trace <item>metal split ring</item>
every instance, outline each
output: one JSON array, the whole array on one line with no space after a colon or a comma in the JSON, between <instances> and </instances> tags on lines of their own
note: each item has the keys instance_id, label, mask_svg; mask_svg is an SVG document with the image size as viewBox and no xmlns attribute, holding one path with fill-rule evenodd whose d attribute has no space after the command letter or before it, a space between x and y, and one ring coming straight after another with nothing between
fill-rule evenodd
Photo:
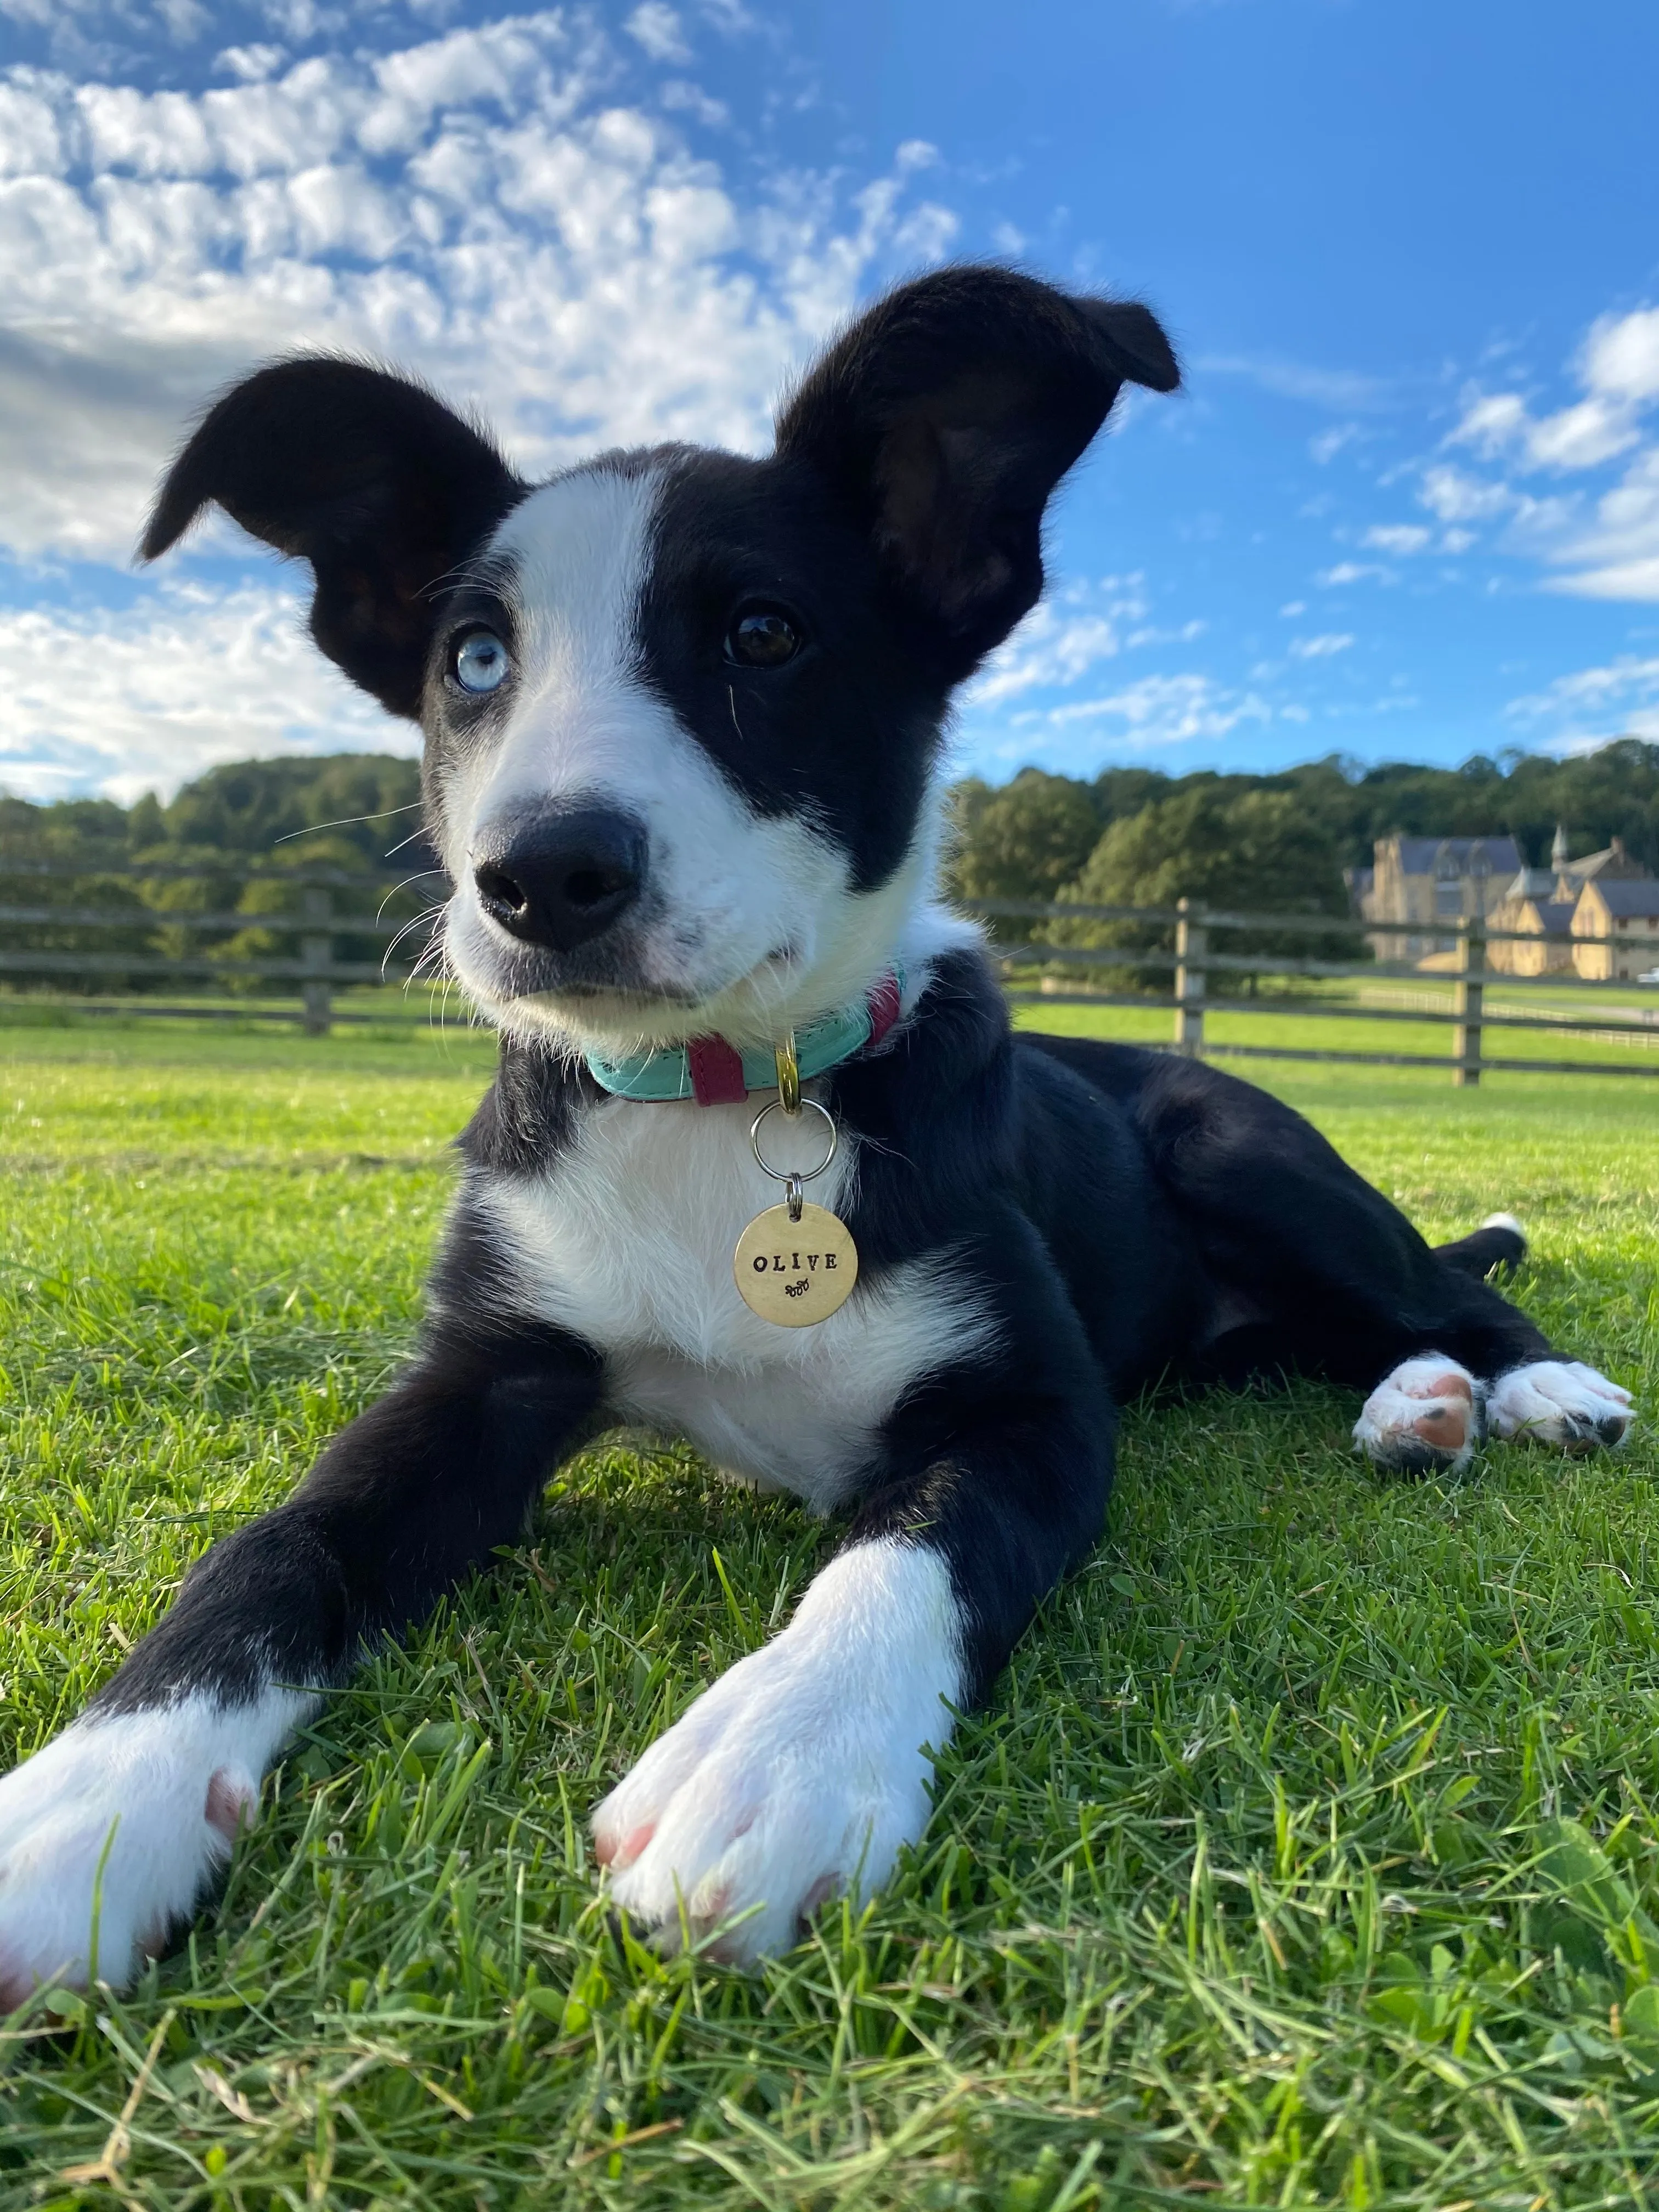
<instances>
[{"instance_id":1,"label":"metal split ring","mask_svg":"<svg viewBox=\"0 0 1659 2212\"><path fill-rule=\"evenodd\" d=\"M806 1170L782 1170L769 1164L763 1152L760 1140L761 1127L769 1114L776 1111L788 1112L781 1098L769 1099L754 1118L751 1127L751 1146L759 1167L769 1176L792 1187L817 1178L827 1170L836 1156L839 1137L832 1115L814 1099L802 1096L799 1108L819 1115L828 1133L828 1148L819 1165ZM792 1204L795 1194L792 1188L790 1194Z\"/></svg>"}]
</instances>

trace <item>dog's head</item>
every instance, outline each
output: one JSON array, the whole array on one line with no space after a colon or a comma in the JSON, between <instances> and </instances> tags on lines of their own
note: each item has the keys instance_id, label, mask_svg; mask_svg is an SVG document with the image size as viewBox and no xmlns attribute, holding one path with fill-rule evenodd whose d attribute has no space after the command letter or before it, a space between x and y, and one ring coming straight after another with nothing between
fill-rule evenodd
<instances>
[{"instance_id":1,"label":"dog's head","mask_svg":"<svg viewBox=\"0 0 1659 2212\"><path fill-rule=\"evenodd\" d=\"M757 1044L866 988L930 876L936 823L931 793L950 694L1039 598L1044 505L1101 426L1126 380L1169 391L1179 379L1165 335L1142 306L1063 294L999 267L957 267L906 285L876 304L827 349L778 414L775 453L761 460L684 446L605 455L540 485L521 482L487 438L420 386L349 360L298 357L259 371L216 404L169 472L143 544L146 558L164 552L210 502L315 574L311 630L323 652L391 711L422 725L428 826L454 884L446 926L449 963L470 994L503 1026L611 1045L669 1042L710 1031Z\"/></svg>"}]
</instances>

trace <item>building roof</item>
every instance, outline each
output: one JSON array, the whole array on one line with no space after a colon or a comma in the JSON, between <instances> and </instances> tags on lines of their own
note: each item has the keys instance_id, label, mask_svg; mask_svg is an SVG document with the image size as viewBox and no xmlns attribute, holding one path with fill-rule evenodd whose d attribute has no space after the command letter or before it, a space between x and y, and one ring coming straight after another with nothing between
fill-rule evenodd
<instances>
[{"instance_id":1,"label":"building roof","mask_svg":"<svg viewBox=\"0 0 1659 2212\"><path fill-rule=\"evenodd\" d=\"M1583 883L1603 878L1636 879L1645 878L1649 872L1628 855L1620 840L1607 848L1564 863L1559 872Z\"/></svg>"},{"instance_id":2,"label":"building roof","mask_svg":"<svg viewBox=\"0 0 1659 2212\"><path fill-rule=\"evenodd\" d=\"M1534 869L1522 867L1504 894L1509 900L1549 900L1556 888L1556 872L1551 869Z\"/></svg>"},{"instance_id":3,"label":"building roof","mask_svg":"<svg viewBox=\"0 0 1659 2212\"><path fill-rule=\"evenodd\" d=\"M1536 900L1530 902L1539 918L1542 933L1547 936L1565 936L1571 934L1572 916L1576 909L1577 901Z\"/></svg>"},{"instance_id":4,"label":"building roof","mask_svg":"<svg viewBox=\"0 0 1659 2212\"><path fill-rule=\"evenodd\" d=\"M1486 860L1488 873L1500 876L1516 874L1522 866L1522 855L1512 836L1432 838L1401 835L1397 839L1402 872L1408 874L1433 874L1437 860L1443 852L1460 863L1460 872L1469 872L1469 864L1478 848Z\"/></svg>"},{"instance_id":5,"label":"building roof","mask_svg":"<svg viewBox=\"0 0 1659 2212\"><path fill-rule=\"evenodd\" d=\"M1616 919L1659 915L1659 878L1646 878L1598 879L1586 888L1604 903L1609 914Z\"/></svg>"}]
</instances>

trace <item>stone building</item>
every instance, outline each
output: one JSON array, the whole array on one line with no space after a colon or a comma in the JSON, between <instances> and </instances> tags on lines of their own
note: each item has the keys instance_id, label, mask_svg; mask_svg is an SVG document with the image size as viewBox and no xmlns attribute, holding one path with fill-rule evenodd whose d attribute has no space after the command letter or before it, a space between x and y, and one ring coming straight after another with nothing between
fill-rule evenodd
<instances>
[{"instance_id":1,"label":"stone building","mask_svg":"<svg viewBox=\"0 0 1659 2212\"><path fill-rule=\"evenodd\" d=\"M1536 942L1492 941L1486 947L1486 965L1496 972L1529 975L1572 971L1574 964L1573 924L1577 902L1549 896L1517 897L1511 894L1492 910L1487 925L1494 930L1528 932Z\"/></svg>"},{"instance_id":2,"label":"stone building","mask_svg":"<svg viewBox=\"0 0 1659 2212\"><path fill-rule=\"evenodd\" d=\"M1580 941L1602 935L1615 927L1641 935L1649 909L1638 896L1631 905L1629 920L1613 921L1613 908L1623 902L1624 890L1659 891L1659 883L1626 853L1622 838L1616 837L1601 851L1570 860L1565 827L1557 826L1548 868L1521 868L1486 915L1489 929L1526 932L1538 939L1537 944L1495 941L1487 947L1487 965L1496 972L1528 975L1574 971L1598 981L1640 973L1659 960L1659 946L1632 964L1624 947L1609 948ZM1611 902L1601 894L1619 892Z\"/></svg>"},{"instance_id":3,"label":"stone building","mask_svg":"<svg viewBox=\"0 0 1659 2212\"><path fill-rule=\"evenodd\" d=\"M1522 856L1512 837L1416 837L1398 833L1374 842L1374 866L1359 889L1359 911L1370 921L1409 925L1399 933L1376 939L1377 957L1382 959L1419 959L1444 949L1449 942L1449 926L1468 914L1489 917L1522 866Z\"/></svg>"},{"instance_id":4,"label":"stone building","mask_svg":"<svg viewBox=\"0 0 1659 2212\"><path fill-rule=\"evenodd\" d=\"M1659 879L1650 876L1633 878L1600 873L1586 884L1572 910L1573 958L1577 973L1589 980L1632 981L1659 969ZM1583 941L1611 936L1616 931L1620 940L1612 944Z\"/></svg>"}]
</instances>

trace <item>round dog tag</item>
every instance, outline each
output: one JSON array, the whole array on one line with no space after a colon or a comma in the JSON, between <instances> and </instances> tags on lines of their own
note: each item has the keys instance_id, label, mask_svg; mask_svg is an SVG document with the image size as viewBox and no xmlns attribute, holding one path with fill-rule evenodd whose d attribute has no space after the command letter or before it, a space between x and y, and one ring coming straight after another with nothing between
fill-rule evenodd
<instances>
[{"instance_id":1,"label":"round dog tag","mask_svg":"<svg viewBox=\"0 0 1659 2212\"><path fill-rule=\"evenodd\" d=\"M757 1316L783 1327L805 1327L824 1320L843 1304L856 1283L859 1262L855 1243L847 1226L830 1211L810 1203L801 1203L797 1219L787 1202L767 1209L750 1222L738 1240L733 1257L734 1279L740 1295Z\"/></svg>"}]
</instances>

